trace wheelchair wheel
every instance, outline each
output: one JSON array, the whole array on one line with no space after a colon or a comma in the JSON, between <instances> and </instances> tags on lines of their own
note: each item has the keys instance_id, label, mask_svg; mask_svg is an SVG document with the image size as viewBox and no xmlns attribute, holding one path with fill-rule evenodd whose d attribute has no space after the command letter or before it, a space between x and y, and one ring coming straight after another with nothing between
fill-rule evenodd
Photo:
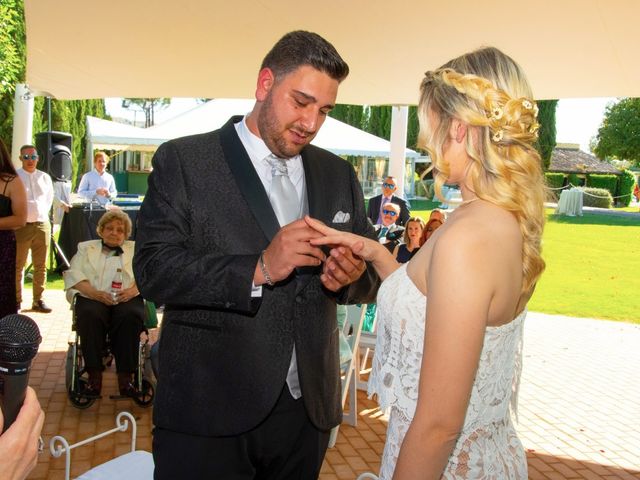
<instances>
[{"instance_id":1,"label":"wheelchair wheel","mask_svg":"<svg viewBox=\"0 0 640 480\"><path fill-rule=\"evenodd\" d=\"M65 387L68 391L70 389L73 381L74 371L75 366L76 348L74 344L70 344L68 349L66 358L65 369Z\"/></svg>"},{"instance_id":2,"label":"wheelchair wheel","mask_svg":"<svg viewBox=\"0 0 640 480\"><path fill-rule=\"evenodd\" d=\"M85 409L91 406L95 402L96 398L87 398L83 393L86 389L88 382L85 378L78 378L76 382L75 389L71 385L68 389L68 397L71 403L77 408L81 409Z\"/></svg>"},{"instance_id":3,"label":"wheelchair wheel","mask_svg":"<svg viewBox=\"0 0 640 480\"><path fill-rule=\"evenodd\" d=\"M141 383L142 387L137 393L137 394L133 399L137 405L144 407L152 406L155 390L153 383L148 380L143 378Z\"/></svg>"}]
</instances>

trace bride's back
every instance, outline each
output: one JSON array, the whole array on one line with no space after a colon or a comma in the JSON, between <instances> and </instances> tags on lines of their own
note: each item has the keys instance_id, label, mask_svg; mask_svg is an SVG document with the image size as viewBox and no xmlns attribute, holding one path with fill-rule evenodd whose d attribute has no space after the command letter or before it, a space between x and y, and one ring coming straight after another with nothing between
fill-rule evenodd
<instances>
[{"instance_id":1,"label":"bride's back","mask_svg":"<svg viewBox=\"0 0 640 480\"><path fill-rule=\"evenodd\" d=\"M522 237L516 220L512 214L496 206L484 201L476 201L462 206L451 214L443 226L436 231L409 263L407 273L415 285L426 296L429 282L451 281L429 275L429 268L434 255L448 255L449 249L461 248L457 237L464 237L467 242L471 239L478 247L476 254L483 257L480 263L471 262L467 264L468 268L481 268L488 263L492 268L482 270L483 281L492 285L493 296L487 316L487 326L498 326L510 322L524 307L530 295L529 292L522 294Z\"/></svg>"}]
</instances>

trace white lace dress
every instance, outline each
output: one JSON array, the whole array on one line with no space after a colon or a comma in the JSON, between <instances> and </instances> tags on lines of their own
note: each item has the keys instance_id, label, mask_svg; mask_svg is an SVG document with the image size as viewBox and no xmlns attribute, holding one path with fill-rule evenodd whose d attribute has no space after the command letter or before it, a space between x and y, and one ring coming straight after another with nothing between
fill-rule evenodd
<instances>
[{"instance_id":1,"label":"white lace dress","mask_svg":"<svg viewBox=\"0 0 640 480\"><path fill-rule=\"evenodd\" d=\"M526 310L510 323L497 327L487 327L481 355L463 428L443 474L444 479L527 479L527 466L525 452L515 432L511 419L511 408L515 413L520 374L523 324ZM391 408L386 440L379 479L391 480L402 443L415 412L424 341L426 298L416 287L406 273L406 264L399 268L383 282L378 295L378 317L377 338L368 395L377 394L381 408Z\"/></svg>"}]
</instances>

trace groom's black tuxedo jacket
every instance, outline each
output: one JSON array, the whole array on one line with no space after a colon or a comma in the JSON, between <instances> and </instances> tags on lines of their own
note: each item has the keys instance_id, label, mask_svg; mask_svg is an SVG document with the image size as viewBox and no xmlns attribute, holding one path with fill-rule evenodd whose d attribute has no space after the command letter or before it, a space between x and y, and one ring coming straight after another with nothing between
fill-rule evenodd
<instances>
[{"instance_id":1,"label":"groom's black tuxedo jacket","mask_svg":"<svg viewBox=\"0 0 640 480\"><path fill-rule=\"evenodd\" d=\"M313 425L326 431L341 422L336 303L366 303L375 300L379 279L370 266L360 280L337 294L324 290L319 277L320 267L294 272L291 277L272 288L263 285L261 297L251 297L252 282L258 258L280 228L264 188L232 124L242 117L234 117L218 131L176 139L161 145L154 156L148 191L138 217L134 263L135 278L143 297L165 306L160 343L160 371L154 406L154 424L159 427L195 435L214 436L241 434L258 425L269 414L284 386L294 343L304 404ZM309 214L335 228L375 238L373 230L365 215L362 190L352 167L339 157L311 145L302 150ZM349 215L344 223L332 223L338 211Z\"/></svg>"}]
</instances>

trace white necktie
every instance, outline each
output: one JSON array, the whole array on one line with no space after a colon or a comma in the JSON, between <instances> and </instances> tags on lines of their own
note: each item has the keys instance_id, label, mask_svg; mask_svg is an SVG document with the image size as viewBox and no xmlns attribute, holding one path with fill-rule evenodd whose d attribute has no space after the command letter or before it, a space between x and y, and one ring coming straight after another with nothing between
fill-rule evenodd
<instances>
[{"instance_id":1,"label":"white necktie","mask_svg":"<svg viewBox=\"0 0 640 480\"><path fill-rule=\"evenodd\" d=\"M279 158L274 155L269 155L266 160L272 168L272 180L269 198L274 211L281 226L287 225L300 217L300 203L296 189L288 174L286 160Z\"/></svg>"}]
</instances>

